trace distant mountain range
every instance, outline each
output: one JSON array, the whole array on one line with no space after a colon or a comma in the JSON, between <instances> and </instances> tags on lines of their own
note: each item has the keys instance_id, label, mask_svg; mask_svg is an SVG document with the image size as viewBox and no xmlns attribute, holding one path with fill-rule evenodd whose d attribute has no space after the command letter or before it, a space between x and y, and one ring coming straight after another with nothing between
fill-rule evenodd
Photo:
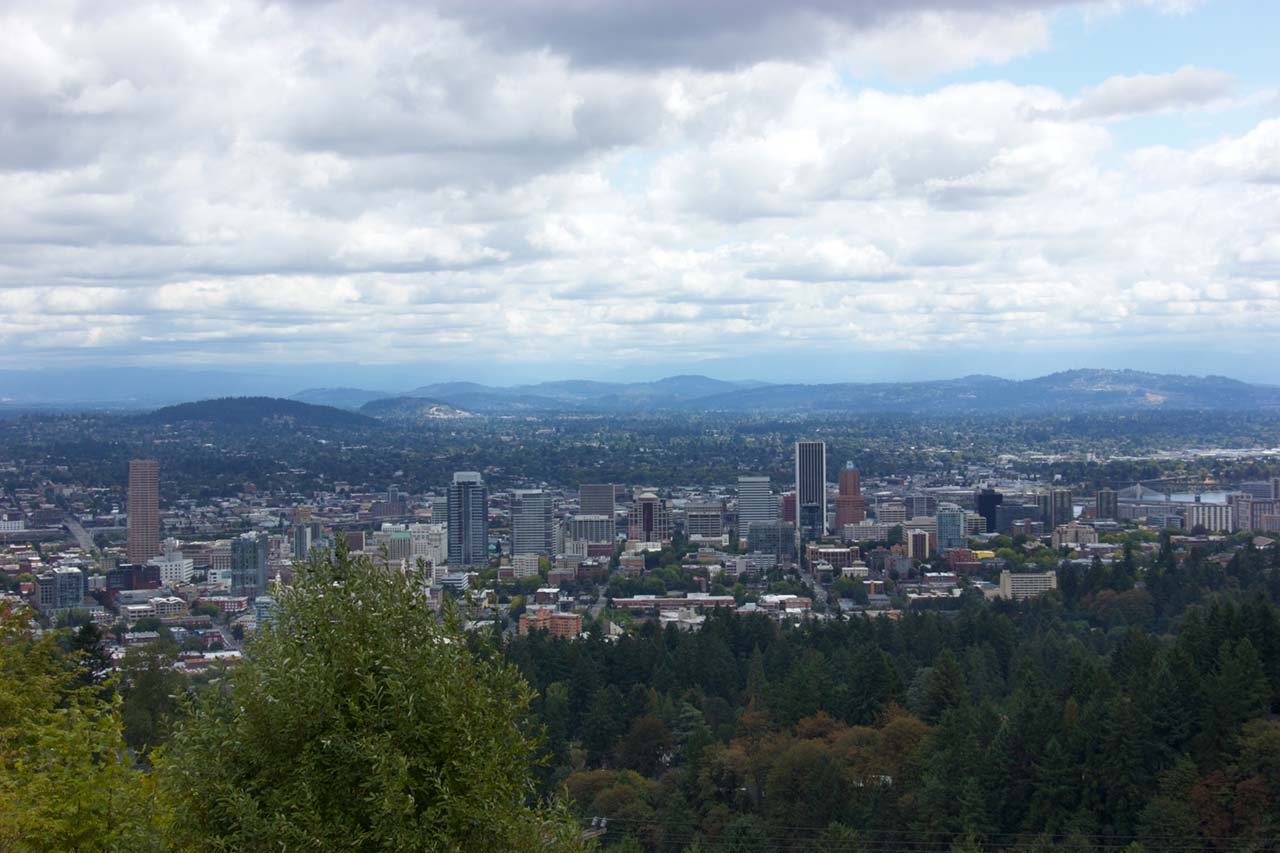
<instances>
[{"instance_id":1,"label":"distant mountain range","mask_svg":"<svg viewBox=\"0 0 1280 853\"><path fill-rule=\"evenodd\" d=\"M141 417L158 421L203 421L243 425L274 419L292 419L294 423L311 426L355 426L379 421L418 422L482 415L557 414L610 414L722 412L728 414L923 414L927 415L1088 413L1162 411L1280 411L1280 386L1251 384L1219 376L1184 376L1124 370L1080 369L1022 381L976 374L950 380L867 383L775 384L753 381L730 382L696 375L675 376L648 382L557 381L502 387L466 382L439 383L396 392L348 387L310 388L285 399L271 396L227 396L155 409L160 400L148 405L143 395L115 404L29 401L16 394L6 399L0 386L0 419L33 412L99 409L155 410ZM125 391L117 377L111 391Z\"/></svg>"},{"instance_id":2,"label":"distant mountain range","mask_svg":"<svg viewBox=\"0 0 1280 853\"><path fill-rule=\"evenodd\" d=\"M701 376L675 376L651 382L630 383L567 381L501 387L459 381L423 386L401 394L380 398L359 389L309 389L293 399L354 409L373 417L399 419L502 414L689 412L763 413L772 414L799 413L1024 414L1182 410L1238 411L1280 409L1280 386L1254 385L1219 376L1195 377L1124 370L1072 370L1026 380L1011 380L978 374L950 380L875 383L771 384L760 382L729 382Z\"/></svg>"},{"instance_id":3,"label":"distant mountain range","mask_svg":"<svg viewBox=\"0 0 1280 853\"><path fill-rule=\"evenodd\" d=\"M759 388L765 384L756 382L729 382L701 376L674 376L650 382L620 383L579 380L556 381L502 388L467 382L442 383L419 387L401 396L409 398L424 398L468 412L479 414L580 411L585 412L635 412L654 409L672 409L701 400Z\"/></svg>"}]
</instances>

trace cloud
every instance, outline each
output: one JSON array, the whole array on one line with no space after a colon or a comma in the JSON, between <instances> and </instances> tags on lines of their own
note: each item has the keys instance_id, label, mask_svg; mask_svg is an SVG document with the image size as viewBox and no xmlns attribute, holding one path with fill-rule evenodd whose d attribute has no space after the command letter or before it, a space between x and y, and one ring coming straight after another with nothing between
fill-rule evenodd
<instances>
[{"instance_id":1,"label":"cloud","mask_svg":"<svg viewBox=\"0 0 1280 853\"><path fill-rule=\"evenodd\" d=\"M81 360L181 363L446 362L624 364L658 353L671 362L857 347L863 352L987 347L993 339L1069 349L1120 340L1174 340L1187 352L1227 337L1265 347L1280 325L1274 214L1280 202L1280 121L1268 119L1200 145L1122 150L1109 122L1118 116L1214 104L1231 93L1230 77L1193 68L1155 77L1112 77L1078 95L971 71L962 83L937 84L931 72L1003 61L1050 43L1045 4L957 2L681 5L683 20L667 5L592 3L508 7L385 5L375 17L357 3L92 6L55 0L0 11L0 197L0 360L10 366ZM877 70L912 85L862 82ZM702 40L708 48L698 63L682 58Z\"/></svg>"},{"instance_id":2,"label":"cloud","mask_svg":"<svg viewBox=\"0 0 1280 853\"><path fill-rule=\"evenodd\" d=\"M1072 0L896 0L802 0L783 4L761 0L713 0L697 3L663 0L641 3L622 0L518 0L500 5L459 1L444 4L444 13L499 44L518 49L548 49L581 65L648 69L678 67L731 70L766 61L806 61L843 48L850 39L864 33L882 33L915 24L928 44L964 53L960 37L940 31L939 22L968 17L971 22L998 20L1008 15L1069 5ZM997 58L1022 52L1008 43L995 51ZM971 39L965 62L988 58L984 51L973 52Z\"/></svg>"},{"instance_id":3,"label":"cloud","mask_svg":"<svg viewBox=\"0 0 1280 853\"><path fill-rule=\"evenodd\" d=\"M1217 70L1185 66L1171 73L1110 77L1097 86L1085 91L1079 99L1068 108L1067 114L1074 118L1085 119L1105 119L1152 113L1200 108L1224 101L1230 96L1234 82L1232 76Z\"/></svg>"}]
</instances>

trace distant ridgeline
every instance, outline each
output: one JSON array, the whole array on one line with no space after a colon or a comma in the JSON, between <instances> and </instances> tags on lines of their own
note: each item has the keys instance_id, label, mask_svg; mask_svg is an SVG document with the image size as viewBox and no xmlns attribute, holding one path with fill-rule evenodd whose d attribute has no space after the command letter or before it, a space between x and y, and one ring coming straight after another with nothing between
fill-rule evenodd
<instances>
[{"instance_id":1,"label":"distant ridgeline","mask_svg":"<svg viewBox=\"0 0 1280 853\"><path fill-rule=\"evenodd\" d=\"M373 416L389 418L422 417L422 403L441 408L442 413L506 414L571 412L636 413L648 411L765 413L830 412L948 414L1033 414L1083 412L1183 410L1243 411L1280 410L1280 386L1253 385L1219 376L1198 377L1157 374L1123 370L1074 370L1023 381L978 375L949 380L907 382L808 384L770 384L750 381L730 382L699 376L678 376L651 382L624 383L564 381L505 387L458 382L427 385L397 395L346 388L310 389L294 396L299 401L356 409Z\"/></svg>"}]
</instances>

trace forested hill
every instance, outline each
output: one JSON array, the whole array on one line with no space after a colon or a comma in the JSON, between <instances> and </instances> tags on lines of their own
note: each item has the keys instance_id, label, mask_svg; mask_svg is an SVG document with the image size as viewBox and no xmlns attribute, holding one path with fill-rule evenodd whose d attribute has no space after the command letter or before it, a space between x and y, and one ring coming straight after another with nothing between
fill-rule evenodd
<instances>
[{"instance_id":1,"label":"forested hill","mask_svg":"<svg viewBox=\"0 0 1280 853\"><path fill-rule=\"evenodd\" d=\"M375 420L364 415L329 406L314 405L286 399L267 397L227 397L180 404L159 409L140 416L139 420L149 423L203 422L225 426L247 427L260 426L269 422L285 421L297 426L326 427L365 427L377 424Z\"/></svg>"},{"instance_id":2,"label":"forested hill","mask_svg":"<svg viewBox=\"0 0 1280 853\"><path fill-rule=\"evenodd\" d=\"M1149 561L1128 547L1112 566L1061 564L1058 591L1036 602L991 604L971 590L948 612L909 610L898 621L884 617L781 626L762 615L709 614L700 631L646 624L615 640L560 641L536 632L507 643L506 652L540 693L537 708L553 759L543 773L546 790L566 789L581 820L605 817L616 850L867 851L1052 851L1277 850L1280 830L1280 649L1280 548L1171 549L1167 538Z\"/></svg>"}]
</instances>

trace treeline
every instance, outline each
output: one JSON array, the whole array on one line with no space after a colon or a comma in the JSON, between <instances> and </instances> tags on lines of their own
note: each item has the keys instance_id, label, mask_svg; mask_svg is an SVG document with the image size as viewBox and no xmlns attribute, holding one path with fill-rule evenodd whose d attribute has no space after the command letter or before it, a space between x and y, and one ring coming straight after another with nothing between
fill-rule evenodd
<instances>
[{"instance_id":1,"label":"treeline","mask_svg":"<svg viewBox=\"0 0 1280 853\"><path fill-rule=\"evenodd\" d=\"M35 633L27 615L6 604L0 614L0 850L302 849L509 850L580 849L679 851L922 850L1276 850L1280 823L1280 613L1275 596L1278 551L1175 550L1169 539L1149 560L1132 551L1112 565L1061 566L1061 591L1026 604L990 603L966 593L958 610L782 626L765 617L711 613L697 632L647 624L611 642L595 622L587 638L569 643L538 634L499 642L492 630L463 634L457 611L432 612L412 579L346 553L317 553L279 596L279 614L250 643L245 661L196 685L174 675L162 648L132 651L117 668L93 629ZM603 834L595 843L580 834L593 826Z\"/></svg>"},{"instance_id":2,"label":"treeline","mask_svg":"<svg viewBox=\"0 0 1280 853\"><path fill-rule=\"evenodd\" d=\"M567 643L536 634L510 643L506 653L538 691L535 706L553 759L540 778L546 790L567 790L580 819L608 817L607 842L621 849L674 850L1040 849L1113 849L1135 842L1148 849L1273 850L1280 834L1280 697L1280 610L1276 608L1277 568L1268 552L1246 551L1224 565L1167 550L1151 566L1062 568L1074 581L1068 593L1017 606L968 598L959 613L927 613L781 627L766 618L710 614L700 632L647 625L620 639Z\"/></svg>"},{"instance_id":3,"label":"treeline","mask_svg":"<svg viewBox=\"0 0 1280 853\"><path fill-rule=\"evenodd\" d=\"M280 595L275 622L260 629L245 660L198 687L180 682L160 648L136 654L115 674L95 631L36 633L24 609L0 601L0 851L314 850L579 850L585 845L577 827L557 804L536 797L531 773L538 763L538 744L528 731L531 689L508 664L468 651L456 612L437 618L412 580L341 551L314 556Z\"/></svg>"}]
</instances>

